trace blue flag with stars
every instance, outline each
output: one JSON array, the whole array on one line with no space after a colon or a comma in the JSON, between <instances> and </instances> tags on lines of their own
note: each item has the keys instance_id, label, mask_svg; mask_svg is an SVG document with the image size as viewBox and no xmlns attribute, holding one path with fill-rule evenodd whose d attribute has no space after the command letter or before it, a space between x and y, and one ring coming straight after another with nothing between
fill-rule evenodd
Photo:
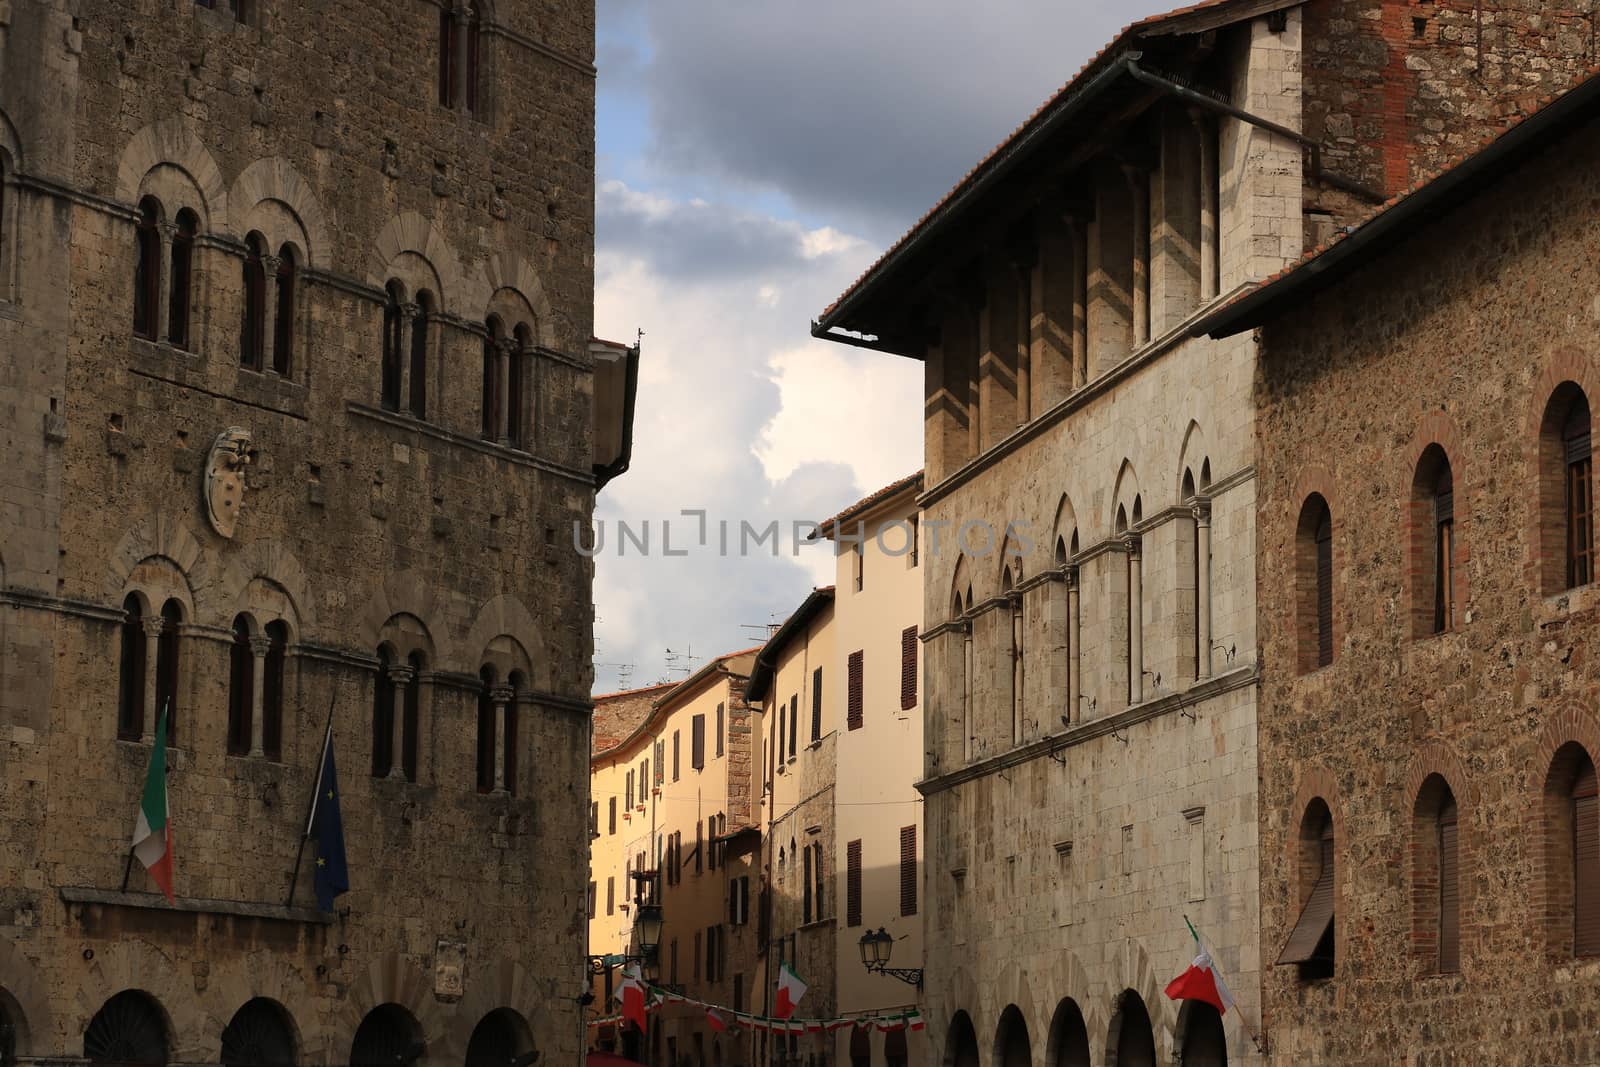
<instances>
[{"instance_id":1,"label":"blue flag with stars","mask_svg":"<svg viewBox=\"0 0 1600 1067\"><path fill-rule=\"evenodd\" d=\"M330 723L326 736L313 806L306 832L307 837L315 836L317 845L314 885L319 909L326 911L333 910L335 898L349 889L347 864L332 736Z\"/></svg>"}]
</instances>

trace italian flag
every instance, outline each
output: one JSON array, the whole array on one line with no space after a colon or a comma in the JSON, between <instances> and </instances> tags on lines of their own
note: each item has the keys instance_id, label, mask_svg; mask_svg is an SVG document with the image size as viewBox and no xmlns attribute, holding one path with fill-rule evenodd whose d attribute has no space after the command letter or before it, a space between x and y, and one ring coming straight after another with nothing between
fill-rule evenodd
<instances>
[{"instance_id":1,"label":"italian flag","mask_svg":"<svg viewBox=\"0 0 1600 1067\"><path fill-rule=\"evenodd\" d=\"M778 981L775 1014L776 1019L789 1019L808 987L798 976L788 963L783 963Z\"/></svg>"},{"instance_id":2,"label":"italian flag","mask_svg":"<svg viewBox=\"0 0 1600 1067\"><path fill-rule=\"evenodd\" d=\"M706 1011L706 1017L707 1023L715 1032L724 1032L729 1028L726 1021L719 1010L714 1007L708 1007Z\"/></svg>"},{"instance_id":3,"label":"italian flag","mask_svg":"<svg viewBox=\"0 0 1600 1067\"><path fill-rule=\"evenodd\" d=\"M170 902L176 904L173 889L173 852L166 779L167 708L163 708L156 727L153 750L132 841L132 851Z\"/></svg>"},{"instance_id":4,"label":"italian flag","mask_svg":"<svg viewBox=\"0 0 1600 1067\"><path fill-rule=\"evenodd\" d=\"M622 1018L633 1022L641 1032L647 1030L646 1011L646 993L637 968L630 967L624 970L622 981L616 995L620 1002Z\"/></svg>"},{"instance_id":5,"label":"italian flag","mask_svg":"<svg viewBox=\"0 0 1600 1067\"><path fill-rule=\"evenodd\" d=\"M1213 1005L1221 1015L1236 1003L1191 922L1184 918L1194 939L1197 954L1189 967L1166 987L1165 993L1171 1000L1197 1000Z\"/></svg>"}]
</instances>

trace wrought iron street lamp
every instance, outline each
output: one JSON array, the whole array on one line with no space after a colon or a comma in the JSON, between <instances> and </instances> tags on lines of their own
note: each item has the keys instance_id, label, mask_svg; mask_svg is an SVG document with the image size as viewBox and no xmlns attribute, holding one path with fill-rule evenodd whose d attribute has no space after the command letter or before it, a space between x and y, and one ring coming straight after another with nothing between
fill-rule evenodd
<instances>
[{"instance_id":1,"label":"wrought iron street lamp","mask_svg":"<svg viewBox=\"0 0 1600 1067\"><path fill-rule=\"evenodd\" d=\"M858 946L864 967L870 973L881 974L899 979L920 989L923 982L923 969L892 968L888 966L891 958L895 938L881 926L875 933L869 930L859 939Z\"/></svg>"}]
</instances>

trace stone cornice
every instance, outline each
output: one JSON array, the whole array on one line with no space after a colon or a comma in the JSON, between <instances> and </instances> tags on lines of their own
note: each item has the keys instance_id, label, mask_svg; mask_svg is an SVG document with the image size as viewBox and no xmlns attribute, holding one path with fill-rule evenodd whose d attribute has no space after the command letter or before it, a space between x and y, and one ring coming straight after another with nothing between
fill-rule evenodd
<instances>
[{"instance_id":1,"label":"stone cornice","mask_svg":"<svg viewBox=\"0 0 1600 1067\"><path fill-rule=\"evenodd\" d=\"M162 894L106 890L89 887L61 887L58 894L67 905L131 908L260 919L316 925L330 926L337 916L332 912L324 912L317 909L253 902L181 897L169 904Z\"/></svg>"},{"instance_id":2,"label":"stone cornice","mask_svg":"<svg viewBox=\"0 0 1600 1067\"><path fill-rule=\"evenodd\" d=\"M594 487L594 477L591 472L579 470L514 449L442 428L436 425L355 401L346 401L346 411L350 414L498 458L515 465L533 468L590 488Z\"/></svg>"},{"instance_id":3,"label":"stone cornice","mask_svg":"<svg viewBox=\"0 0 1600 1067\"><path fill-rule=\"evenodd\" d=\"M1074 724L1060 733L1041 737L1005 752L967 764L955 770L914 783L916 789L926 797L1009 768L1023 764L1180 710L1195 707L1204 702L1259 682L1260 674L1257 665L1249 664L1200 682L1181 692L1169 693L1109 715Z\"/></svg>"}]
</instances>

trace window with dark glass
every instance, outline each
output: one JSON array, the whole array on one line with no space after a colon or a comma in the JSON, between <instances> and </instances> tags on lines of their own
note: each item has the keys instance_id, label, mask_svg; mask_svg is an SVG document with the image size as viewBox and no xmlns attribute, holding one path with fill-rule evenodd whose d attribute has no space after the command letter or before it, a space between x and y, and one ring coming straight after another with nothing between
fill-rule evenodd
<instances>
[{"instance_id":1,"label":"window with dark glass","mask_svg":"<svg viewBox=\"0 0 1600 1067\"><path fill-rule=\"evenodd\" d=\"M168 744L176 744L178 737L176 727L180 719L179 694L181 638L180 630L184 621L183 606L175 599L169 599L163 604L160 614L162 622L160 635L157 641L156 684L156 714L166 713L166 740Z\"/></svg>"},{"instance_id":2,"label":"window with dark glass","mask_svg":"<svg viewBox=\"0 0 1600 1067\"><path fill-rule=\"evenodd\" d=\"M259 371L263 369L264 359L266 299L265 242L259 233L251 233L246 240L247 250L242 269L243 309L240 338L240 366Z\"/></svg>"},{"instance_id":3,"label":"window with dark glass","mask_svg":"<svg viewBox=\"0 0 1600 1067\"><path fill-rule=\"evenodd\" d=\"M381 364L380 403L385 410L398 412L401 407L402 354L401 348L404 329L403 290L398 282L392 280L385 289L387 295L384 310L383 340Z\"/></svg>"},{"instance_id":4,"label":"window with dark glass","mask_svg":"<svg viewBox=\"0 0 1600 1067\"><path fill-rule=\"evenodd\" d=\"M137 594L128 594L123 603L124 615L120 627L119 695L117 721L117 735L119 739L136 741L142 738L145 711L146 663L146 642L142 614L142 604Z\"/></svg>"},{"instance_id":5,"label":"window with dark glass","mask_svg":"<svg viewBox=\"0 0 1600 1067\"><path fill-rule=\"evenodd\" d=\"M500 426L499 420L500 392L498 366L498 356L503 330L499 319L491 318L488 324L488 332L483 348L481 394L481 434L483 439L492 441L498 438Z\"/></svg>"},{"instance_id":6,"label":"window with dark glass","mask_svg":"<svg viewBox=\"0 0 1600 1067\"><path fill-rule=\"evenodd\" d=\"M271 761L281 761L282 753L283 698L285 689L284 678L287 659L288 627L282 620L274 620L263 629L268 642L268 648L264 663L262 725L264 755Z\"/></svg>"},{"instance_id":7,"label":"window with dark glass","mask_svg":"<svg viewBox=\"0 0 1600 1067\"><path fill-rule=\"evenodd\" d=\"M412 416L419 419L426 419L427 409L428 353L430 339L429 334L429 324L433 309L433 299L431 293L422 290L418 294L416 304L417 310L411 324L411 340L408 407Z\"/></svg>"},{"instance_id":8,"label":"window with dark glass","mask_svg":"<svg viewBox=\"0 0 1600 1067\"><path fill-rule=\"evenodd\" d=\"M293 247L286 244L280 249L275 279L276 283L276 302L272 359L272 369L276 374L286 377L290 376L292 370L295 329L296 289L296 256Z\"/></svg>"},{"instance_id":9,"label":"window with dark glass","mask_svg":"<svg viewBox=\"0 0 1600 1067\"><path fill-rule=\"evenodd\" d=\"M480 688L478 700L477 729L477 792L488 793L494 789L496 751L495 740L495 713L492 690L496 682L495 668L485 665L480 672Z\"/></svg>"},{"instance_id":10,"label":"window with dark glass","mask_svg":"<svg viewBox=\"0 0 1600 1067\"><path fill-rule=\"evenodd\" d=\"M1594 580L1592 465L1590 442L1590 419L1588 405L1580 400L1574 404L1563 428L1562 441L1564 447L1566 495L1567 586L1571 588L1587 584Z\"/></svg>"},{"instance_id":11,"label":"window with dark glass","mask_svg":"<svg viewBox=\"0 0 1600 1067\"><path fill-rule=\"evenodd\" d=\"M157 340L161 265L161 238L160 234L161 204L153 197L146 197L139 203L139 216L135 230L136 251L134 281L134 299L133 328L136 335L151 340Z\"/></svg>"},{"instance_id":12,"label":"window with dark glass","mask_svg":"<svg viewBox=\"0 0 1600 1067\"><path fill-rule=\"evenodd\" d=\"M393 761L393 682L390 676L390 671L395 662L388 646L379 648L378 662L374 685L374 700L372 712L371 757L371 773L373 777L384 777L389 774Z\"/></svg>"},{"instance_id":13,"label":"window with dark glass","mask_svg":"<svg viewBox=\"0 0 1600 1067\"><path fill-rule=\"evenodd\" d=\"M251 746L253 689L254 683L254 659L251 647L251 630L248 616L241 614L234 619L231 627L232 639L229 648L229 673L227 739L228 755L241 756L247 755Z\"/></svg>"},{"instance_id":14,"label":"window with dark glass","mask_svg":"<svg viewBox=\"0 0 1600 1067\"><path fill-rule=\"evenodd\" d=\"M168 341L175 347L188 349L190 340L190 322L192 298L193 253L198 224L197 216L189 208L178 212L171 248L168 312Z\"/></svg>"}]
</instances>

